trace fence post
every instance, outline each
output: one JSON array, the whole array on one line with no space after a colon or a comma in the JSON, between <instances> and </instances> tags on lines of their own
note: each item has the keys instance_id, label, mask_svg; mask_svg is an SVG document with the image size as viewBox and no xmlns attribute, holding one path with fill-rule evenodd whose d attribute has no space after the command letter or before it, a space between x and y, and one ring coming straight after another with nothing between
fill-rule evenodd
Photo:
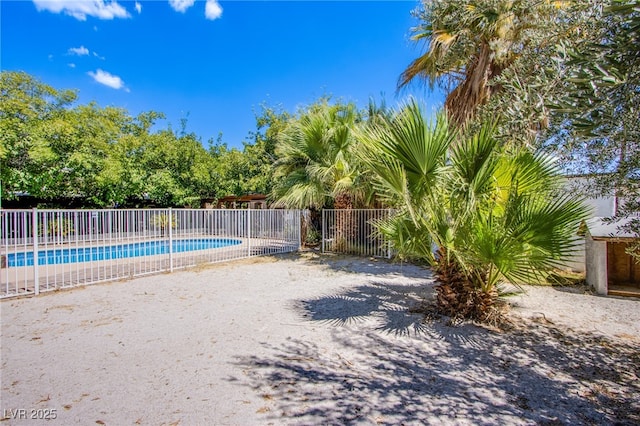
<instances>
[{"instance_id":1,"label":"fence post","mask_svg":"<svg viewBox=\"0 0 640 426\"><path fill-rule=\"evenodd\" d=\"M391 242L389 239L387 242L387 259L391 259L392 256L391 251ZM389 220L391 216L392 212L391 209L388 209L387 212L387 218L385 219Z\"/></svg>"},{"instance_id":2,"label":"fence post","mask_svg":"<svg viewBox=\"0 0 640 426\"><path fill-rule=\"evenodd\" d=\"M302 245L302 239L301 241L302 231L302 219L303 211L301 210L295 210L297 219L297 226L296 226L298 234L298 243L297 250L300 250Z\"/></svg>"},{"instance_id":3,"label":"fence post","mask_svg":"<svg viewBox=\"0 0 640 426\"><path fill-rule=\"evenodd\" d=\"M39 275L38 242L38 222L37 209L33 207L32 216L32 223L33 245L33 256L34 260L33 264L34 270L34 291L35 295L39 295L40 291L39 279Z\"/></svg>"},{"instance_id":4,"label":"fence post","mask_svg":"<svg viewBox=\"0 0 640 426\"><path fill-rule=\"evenodd\" d=\"M250 222L251 216L251 209L247 207L247 229L246 233L247 237L248 257L252 256L251 255L251 220Z\"/></svg>"},{"instance_id":5,"label":"fence post","mask_svg":"<svg viewBox=\"0 0 640 426\"><path fill-rule=\"evenodd\" d=\"M325 224L326 226L325 219L325 209L322 209L321 220L321 231L322 229L321 237L321 253L325 253Z\"/></svg>"},{"instance_id":6,"label":"fence post","mask_svg":"<svg viewBox=\"0 0 640 426\"><path fill-rule=\"evenodd\" d=\"M173 272L173 234L172 230L173 226L173 212L171 206L168 210L167 219L168 217L167 227L168 225L169 245L169 268L170 272Z\"/></svg>"}]
</instances>

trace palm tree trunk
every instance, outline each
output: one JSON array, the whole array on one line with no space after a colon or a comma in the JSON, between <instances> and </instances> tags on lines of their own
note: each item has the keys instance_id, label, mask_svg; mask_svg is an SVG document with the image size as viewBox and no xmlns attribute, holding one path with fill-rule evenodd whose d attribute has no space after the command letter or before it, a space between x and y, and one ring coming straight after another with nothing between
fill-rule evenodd
<instances>
[{"instance_id":1,"label":"palm tree trunk","mask_svg":"<svg viewBox=\"0 0 640 426\"><path fill-rule=\"evenodd\" d=\"M353 250L352 246L354 242L356 233L355 222L353 215L353 197L348 192L341 192L334 197L334 206L336 210L336 226L335 249L338 251L347 253Z\"/></svg>"},{"instance_id":2,"label":"palm tree trunk","mask_svg":"<svg viewBox=\"0 0 640 426\"><path fill-rule=\"evenodd\" d=\"M438 251L438 262L434 269L437 283L436 290L436 303L438 311L442 314L454 318L463 318L485 322L489 322L494 319L499 319L501 307L498 292L494 287L485 292L469 275L464 272L457 262L446 255L446 249L441 247Z\"/></svg>"},{"instance_id":3,"label":"palm tree trunk","mask_svg":"<svg viewBox=\"0 0 640 426\"><path fill-rule=\"evenodd\" d=\"M473 62L466 72L466 76L462 83L453 90L447 97L445 103L445 108L453 122L458 126L462 126L474 116L478 107L486 103L490 96L490 89L489 82L491 75L492 55L492 51L488 43L484 42Z\"/></svg>"}]
</instances>

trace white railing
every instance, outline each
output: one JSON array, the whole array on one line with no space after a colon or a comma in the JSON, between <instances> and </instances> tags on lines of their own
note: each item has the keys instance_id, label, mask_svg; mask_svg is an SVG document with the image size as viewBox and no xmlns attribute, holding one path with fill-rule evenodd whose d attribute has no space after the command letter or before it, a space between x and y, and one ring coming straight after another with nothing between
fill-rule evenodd
<instances>
[{"instance_id":1,"label":"white railing","mask_svg":"<svg viewBox=\"0 0 640 426\"><path fill-rule=\"evenodd\" d=\"M296 251L300 246L300 210L198 210L182 209L46 210L34 209L30 210L0 210L0 298L32 294L100 282L121 279L247 257Z\"/></svg>"},{"instance_id":2,"label":"white railing","mask_svg":"<svg viewBox=\"0 0 640 426\"><path fill-rule=\"evenodd\" d=\"M393 254L391 244L387 241L376 231L375 222L389 217L393 214L393 210L387 209L346 209L342 210L330 209L323 209L322 214L322 253L328 252L350 254L364 256L391 258Z\"/></svg>"}]
</instances>

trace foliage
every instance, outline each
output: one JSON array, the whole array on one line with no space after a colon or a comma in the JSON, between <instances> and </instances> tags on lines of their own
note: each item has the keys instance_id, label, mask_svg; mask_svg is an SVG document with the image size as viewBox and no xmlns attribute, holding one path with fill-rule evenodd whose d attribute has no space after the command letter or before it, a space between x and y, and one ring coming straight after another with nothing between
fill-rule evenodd
<instances>
[{"instance_id":1,"label":"foliage","mask_svg":"<svg viewBox=\"0 0 640 426\"><path fill-rule=\"evenodd\" d=\"M67 218L57 216L40 223L40 235L45 235L51 238L63 238L68 236L73 226L73 222Z\"/></svg>"},{"instance_id":2,"label":"foliage","mask_svg":"<svg viewBox=\"0 0 640 426\"><path fill-rule=\"evenodd\" d=\"M260 113L256 115L256 130L249 133L249 138L252 142L244 142L242 150L234 148L230 149L226 143L222 142L222 134L214 144L211 140L209 151L216 161L216 168L221 180L221 185L219 191L220 196L233 195L241 195L254 193L269 194L274 186L273 165L275 161L275 148L277 135L286 125L289 114L264 105Z\"/></svg>"},{"instance_id":3,"label":"foliage","mask_svg":"<svg viewBox=\"0 0 640 426\"><path fill-rule=\"evenodd\" d=\"M560 45L560 57L567 69L568 90L551 106L563 119L562 126L552 141L556 150L572 167L590 175L590 192L597 194L615 195L624 200L616 214L622 216L640 212L640 129L640 34L640 0L613 0L604 10L603 16L599 21L592 41L576 45ZM640 219L629 222L628 230L640 235ZM640 262L640 246L635 246L631 251Z\"/></svg>"},{"instance_id":4,"label":"foliage","mask_svg":"<svg viewBox=\"0 0 640 426\"><path fill-rule=\"evenodd\" d=\"M466 115L451 115L458 123L467 118L465 131L474 134L487 121L498 117L497 136L505 143L534 149L543 147L562 160L565 173L588 175L590 184L583 192L598 195L615 195L626 201L619 205L618 216L640 212L640 116L639 52L640 4L639 0L593 0L556 2L550 1L530 2L498 0L438 0L424 3L416 13L422 22L414 31L414 40L428 42L428 51L410 65L400 79L401 86L416 78L445 87L450 92L446 104L447 110L467 111ZM640 232L640 220L631 222L630 230ZM456 91L463 93L462 106L456 104ZM481 70L488 58L492 65ZM468 82L475 92L464 87Z\"/></svg>"},{"instance_id":5,"label":"foliage","mask_svg":"<svg viewBox=\"0 0 640 426\"><path fill-rule=\"evenodd\" d=\"M178 134L168 129L152 132L151 128L164 115L150 111L132 118L123 108L101 107L94 103L75 106L75 91L57 91L25 73L4 71L0 75L0 174L3 199L9 199L24 193L49 200L63 198L79 198L87 206L121 206L141 203L165 206L199 206L201 198L215 197L224 185L220 173L219 159L209 153L202 145L196 135L183 130Z\"/></svg>"},{"instance_id":6,"label":"foliage","mask_svg":"<svg viewBox=\"0 0 640 426\"><path fill-rule=\"evenodd\" d=\"M558 60L557 45L561 43L576 45L592 39L602 10L602 0L560 1L544 0L533 2L521 0L437 0L423 2L423 6L414 12L421 22L413 31L413 40L427 43L427 51L410 65L400 77L399 86L403 86L414 80L426 81L432 89L435 85L443 87L448 93L445 106L454 123L465 123L470 133L476 132L484 122L498 119L497 134L503 141L520 146L535 146L536 142L545 138L547 129L559 123L553 123L553 111L548 105L566 92L565 65Z\"/></svg>"},{"instance_id":7,"label":"foliage","mask_svg":"<svg viewBox=\"0 0 640 426\"><path fill-rule=\"evenodd\" d=\"M319 244L321 240L321 235L319 231L313 227L309 227L307 230L304 241L306 246L313 246Z\"/></svg>"},{"instance_id":8,"label":"foliage","mask_svg":"<svg viewBox=\"0 0 640 426\"><path fill-rule=\"evenodd\" d=\"M495 79L492 85L496 88L487 104L479 108L477 118L470 124L474 132L484 122L499 116L498 134L506 143L535 149L557 132L564 119L552 108L552 104L570 90L568 86L566 64L558 52L558 45L578 45L586 43L593 39L601 17L603 0L563 1L559 7L535 21L528 32L528 42L522 48L514 62Z\"/></svg>"},{"instance_id":9,"label":"foliage","mask_svg":"<svg viewBox=\"0 0 640 426\"><path fill-rule=\"evenodd\" d=\"M327 97L295 115L264 105L256 116L256 129L249 134L241 149L227 147L221 135L205 149L197 136L186 131L186 120L181 121L180 131L159 128L156 123L165 117L160 113L150 111L131 117L125 109L100 106L93 102L85 105L75 105L75 92L57 90L24 73L1 72L0 173L3 199L10 199L26 194L41 198L50 206L62 199L82 200L83 206L198 206L202 199L253 193L271 194L276 187L281 191L296 173L289 175L283 168L293 166L291 155L279 158L286 150L282 142L306 121L324 122L318 145L310 144L316 162L307 169L324 183L323 205L364 205L369 201L365 176L361 175L356 169L352 132L355 126L385 119L385 108L371 103L368 112L357 111L353 104L329 105Z\"/></svg>"},{"instance_id":10,"label":"foliage","mask_svg":"<svg viewBox=\"0 0 640 426\"><path fill-rule=\"evenodd\" d=\"M530 46L534 45L539 54L541 37L549 34L551 27L549 23L559 24L567 21L565 2L546 0L534 2L523 0L425 0L414 13L421 23L412 29L412 40L427 43L427 51L408 66L399 78L399 87L404 86L416 78L427 82L432 89L436 84L444 87L448 93L445 104L445 108L451 120L458 125L465 124L477 114L478 108L489 101L493 93L500 90L501 86L495 83L504 71L512 67L521 56L533 53Z\"/></svg>"},{"instance_id":11,"label":"foliage","mask_svg":"<svg viewBox=\"0 0 640 426\"><path fill-rule=\"evenodd\" d=\"M292 208L313 208L318 209L332 205L336 208L349 208L366 205L370 200L371 193L367 184L367 177L358 167L357 157L355 156L356 144L353 134L355 127L363 121L363 116L352 103L347 104L337 103L333 105L329 104L328 99L322 99L305 110L300 111L296 117L290 119L287 126L278 135L275 150L276 158L274 177L279 180L272 193L277 205Z\"/></svg>"},{"instance_id":12,"label":"foliage","mask_svg":"<svg viewBox=\"0 0 640 426\"><path fill-rule=\"evenodd\" d=\"M563 180L556 165L547 157L524 150L506 150L495 136L495 126L485 125L474 135L459 137L442 115L433 126L427 123L417 103L411 101L389 121L372 126L360 133L359 138L366 149L361 152L362 159L373 176L376 189L388 203L400 209L401 214L380 224L379 229L405 253L420 256L434 265L439 282L438 305L445 314L483 320L491 317L501 281L505 280L516 284L540 280L546 272L557 266L573 252L578 225L586 216L586 209L579 198L562 192Z\"/></svg>"},{"instance_id":13,"label":"foliage","mask_svg":"<svg viewBox=\"0 0 640 426\"><path fill-rule=\"evenodd\" d=\"M163 237L168 234L169 230L177 228L177 216L172 214L168 215L165 213L157 213L153 218L153 222L154 228L159 229Z\"/></svg>"},{"instance_id":14,"label":"foliage","mask_svg":"<svg viewBox=\"0 0 640 426\"><path fill-rule=\"evenodd\" d=\"M598 28L597 41L577 46L560 46L568 70L570 87L565 95L553 104L554 109L563 115L565 121L563 129L568 135L562 141L563 152L581 160L582 170L601 174L600 188L609 191L613 188L630 193L635 199L639 195L640 161L640 64L640 0L628 1L615 1L607 8Z\"/></svg>"},{"instance_id":15,"label":"foliage","mask_svg":"<svg viewBox=\"0 0 640 426\"><path fill-rule=\"evenodd\" d=\"M0 176L3 196L20 191L38 192L42 187L56 188L55 182L60 179L59 170L48 168L55 163L55 156L48 143L47 134L55 129L62 135L70 130L66 125L67 106L75 100L75 91L57 91L51 87L35 80L25 73L17 73L1 72L0 78Z\"/></svg>"}]
</instances>

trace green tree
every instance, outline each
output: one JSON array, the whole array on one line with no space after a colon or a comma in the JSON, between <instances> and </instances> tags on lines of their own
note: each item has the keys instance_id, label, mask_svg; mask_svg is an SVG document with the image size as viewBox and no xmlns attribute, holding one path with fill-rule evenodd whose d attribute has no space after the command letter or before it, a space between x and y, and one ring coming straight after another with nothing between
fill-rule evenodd
<instances>
[{"instance_id":1,"label":"green tree","mask_svg":"<svg viewBox=\"0 0 640 426\"><path fill-rule=\"evenodd\" d=\"M56 149L60 162L65 165L65 169L70 185L67 195L82 196L97 206L111 206L115 203L121 203L131 195L131 191L136 189L134 185L128 178L135 173L135 169L126 170L127 163L121 163L122 157L117 155L122 150L123 140L135 145L131 138L126 132L132 124L132 119L124 109L112 107L103 108L93 102L86 105L82 105L74 108L73 134L68 139L65 144ZM135 165L134 161L128 165Z\"/></svg>"},{"instance_id":2,"label":"green tree","mask_svg":"<svg viewBox=\"0 0 640 426\"><path fill-rule=\"evenodd\" d=\"M156 133L146 136L142 155L140 160L144 173L144 183L141 191L154 202L162 206L188 206L195 207L199 206L201 198L210 198L215 196L218 190L220 180L213 157L206 150L194 134L184 134L179 137L170 130L162 130Z\"/></svg>"},{"instance_id":3,"label":"green tree","mask_svg":"<svg viewBox=\"0 0 640 426\"><path fill-rule=\"evenodd\" d=\"M273 165L276 161L276 146L279 135L286 127L291 116L285 111L262 104L260 113L256 115L256 131L250 133L250 138L253 142L244 144L244 151L249 167L249 172L246 186L245 193L249 193L253 192L257 193L270 194L275 184L274 169Z\"/></svg>"},{"instance_id":4,"label":"green tree","mask_svg":"<svg viewBox=\"0 0 640 426\"><path fill-rule=\"evenodd\" d=\"M433 264L438 284L437 306L444 314L486 321L494 318L501 282L506 281L516 284L538 281L549 269L562 265L562 260L571 255L576 241L575 233L587 212L580 199L563 191L563 180L556 165L547 157L524 150L506 150L494 135L494 127L487 125L474 135L459 137L442 116L431 126L427 123L419 106L414 101L398 112L392 120L368 127L359 137L364 146L362 158L373 176L376 189L386 202L400 209L400 215L379 224L380 231L393 241L401 254L421 257Z\"/></svg>"},{"instance_id":5,"label":"green tree","mask_svg":"<svg viewBox=\"0 0 640 426\"><path fill-rule=\"evenodd\" d=\"M610 3L598 25L595 41L578 45L562 45L560 52L567 71L568 90L552 106L561 116L564 121L560 129L567 137L554 140L564 142L560 147L564 152L581 161L582 170L599 176L600 189L608 192L616 188L621 192L628 191L635 199L640 193L640 119L640 0L618 0Z\"/></svg>"},{"instance_id":6,"label":"green tree","mask_svg":"<svg viewBox=\"0 0 640 426\"><path fill-rule=\"evenodd\" d=\"M42 193L42 188L56 189L59 175L50 169L56 158L50 147L48 136L57 132L64 134L69 131L66 124L67 108L77 99L74 91L59 91L38 81L26 73L3 71L0 75L0 174L2 197L9 198L20 192Z\"/></svg>"},{"instance_id":7,"label":"green tree","mask_svg":"<svg viewBox=\"0 0 640 426\"><path fill-rule=\"evenodd\" d=\"M8 198L23 193L50 200L68 197L78 197L88 206L127 205L148 197L158 205L197 206L201 198L214 197L218 191L219 179L213 157L204 149L196 136L185 132L186 121L179 136L167 129L150 134L151 127L163 115L156 112L146 112L133 119L123 108L101 107L93 102L86 105L74 106L75 92L56 90L25 73L1 72L0 77L0 176L2 184L2 198Z\"/></svg>"},{"instance_id":8,"label":"green tree","mask_svg":"<svg viewBox=\"0 0 640 426\"><path fill-rule=\"evenodd\" d=\"M277 158L274 175L278 182L272 193L277 205L292 208L319 208L333 206L337 209L347 209L366 205L370 198L365 175L358 169L353 132L356 126L362 119L354 104L340 104L330 105L327 99L323 99L302 112L279 134L275 151Z\"/></svg>"},{"instance_id":9,"label":"green tree","mask_svg":"<svg viewBox=\"0 0 640 426\"><path fill-rule=\"evenodd\" d=\"M577 170L591 177L589 190L594 194L616 195L623 200L616 214L623 217L640 211L640 0L615 0L608 3L594 33L593 41L576 45L566 44L560 46L561 57L567 69L567 91L551 105L564 118L555 138L551 140L552 147ZM640 236L640 219L630 221L628 229ZM640 243L632 248L631 252L640 262Z\"/></svg>"},{"instance_id":10,"label":"green tree","mask_svg":"<svg viewBox=\"0 0 640 426\"><path fill-rule=\"evenodd\" d=\"M143 113L134 119L122 117L116 121L121 123L122 133L109 144L99 171L92 173L89 169L88 174L94 176L95 182L92 188L87 188L88 193L98 205L107 206L117 205L126 206L142 198L145 188L147 173L143 166L144 154L148 151L147 143L150 129L158 118L165 118L162 114L152 111ZM122 110L122 115L127 114Z\"/></svg>"},{"instance_id":11,"label":"green tree","mask_svg":"<svg viewBox=\"0 0 640 426\"><path fill-rule=\"evenodd\" d=\"M311 223L314 227L319 225L319 210L326 207L338 209L335 216L335 234L334 249L349 252L356 236L355 215L351 209L370 206L373 199L373 192L366 173L362 168L356 155L358 148L354 133L357 127L365 125L364 114L357 110L354 104L338 103L331 105L328 98L323 98L299 113L279 135L276 150L277 158L274 175L276 182L273 193L276 205L292 208L309 208L311 212Z\"/></svg>"},{"instance_id":12,"label":"green tree","mask_svg":"<svg viewBox=\"0 0 640 426\"><path fill-rule=\"evenodd\" d=\"M412 30L412 38L416 43L424 42L427 46L426 52L410 64L400 77L398 85L402 87L417 79L427 82L431 88L439 85L447 91L445 108L452 122L457 125L465 124L477 116L479 109L504 89L501 77L508 71L509 79L521 94L528 86L518 86L522 77L539 76L544 70L544 62L553 55L551 50L558 39L577 36L581 25L588 21L584 11L589 9L591 1L578 2L546 0L533 2L525 0L430 0L422 2L422 6L414 13L421 23ZM545 111L540 111L537 93L533 91L528 99L524 99L524 111L521 105L516 105L516 112L528 120L527 124L537 127L546 120ZM500 108L508 108L519 98L511 93L499 103Z\"/></svg>"},{"instance_id":13,"label":"green tree","mask_svg":"<svg viewBox=\"0 0 640 426\"><path fill-rule=\"evenodd\" d=\"M229 148L227 144L222 142L220 138L215 144L211 144L209 151L214 161L216 173L220 176L220 185L218 197L234 195L240 196L246 194L246 178L248 171L247 162L243 152L235 148Z\"/></svg>"},{"instance_id":14,"label":"green tree","mask_svg":"<svg viewBox=\"0 0 640 426\"><path fill-rule=\"evenodd\" d=\"M255 193L270 194L274 185L273 166L276 159L275 148L278 135L287 125L290 115L287 113L262 104L260 113L256 115L256 131L249 132L248 140L243 142L243 149L229 148L221 134L215 143L211 140L209 152L215 159L217 171L221 178L220 196L231 195L243 195Z\"/></svg>"}]
</instances>

